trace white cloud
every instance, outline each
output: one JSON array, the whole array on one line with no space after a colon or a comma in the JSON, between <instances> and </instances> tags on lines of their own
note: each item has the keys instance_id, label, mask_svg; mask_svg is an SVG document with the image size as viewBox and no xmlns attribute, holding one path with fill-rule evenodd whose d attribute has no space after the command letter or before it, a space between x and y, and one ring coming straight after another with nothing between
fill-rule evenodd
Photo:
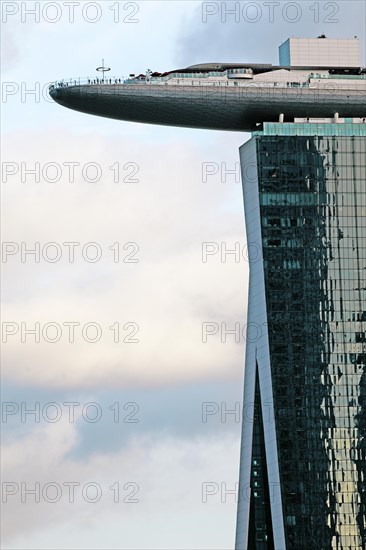
<instances>
[{"instance_id":1,"label":"white cloud","mask_svg":"<svg viewBox=\"0 0 366 550\"><path fill-rule=\"evenodd\" d=\"M20 488L18 493L8 497L2 508L2 526L4 547L9 549L58 548L124 548L128 549L169 548L226 548L232 546L236 508L234 495L228 495L226 504L222 502L221 483L228 489L234 488L238 473L238 441L232 436L188 440L161 436L137 438L117 453L95 453L86 460L78 461L69 457L76 440L76 424L60 423L35 429L23 441L10 444L4 450L3 483L16 482ZM82 498L82 490L92 481L100 487L100 501L93 503ZM35 503L33 495L25 495L25 490L34 487L37 481L40 488L40 502ZM210 490L217 488L218 492L202 501L203 483L212 483ZM46 483L58 484L61 489L58 502L49 502L56 494L55 485L45 491ZM120 491L118 503L114 502L115 492L108 488L118 482ZM74 502L70 503L69 490L71 482L80 484L75 487ZM97 492L90 485L85 498L93 499ZM202 530L201 522L210 522L210 529ZM20 502L22 493L20 482L25 483L23 490L23 503ZM139 502L128 502L135 499Z\"/></svg>"},{"instance_id":2,"label":"white cloud","mask_svg":"<svg viewBox=\"0 0 366 550\"><path fill-rule=\"evenodd\" d=\"M21 330L4 345L4 375L13 381L62 387L136 384L145 385L214 378L231 378L242 370L244 339L237 344L232 337L223 345L219 334L204 344L201 337L203 322L227 322L229 329L237 322L245 326L247 265L242 256L239 264L229 255L226 263L221 263L219 253L202 263L202 242L226 242L229 249L237 242L244 246L244 229L240 183L232 176L222 183L219 174L202 183L202 162L226 162L231 169L238 160L237 146L241 136L218 135L207 145L188 146L184 139L155 144L135 139L75 134L64 129L51 136L40 133L26 134L8 139L5 161L19 164L19 172L4 184L4 240L32 249L38 241L41 249L49 242L57 242L63 255L58 263L36 262L31 255L22 264L20 251L4 263L4 301L3 320L32 327L36 321L43 325L55 321L63 329L60 341L54 344L28 336L25 343L21 343ZM99 343L86 343L81 336L81 327L75 329L75 343L69 343L69 329L62 323L76 321L82 327L89 322L97 322L103 331ZM75 183L68 182L67 162L79 162L81 167L96 161L103 171L99 182L93 183L82 180L80 166L75 169ZM110 328L117 321L123 327L128 321L139 325L138 343L114 343ZM131 161L138 166L137 183L114 183L110 168L117 161L122 167ZM140 263L115 263L111 245L119 241L123 256L134 250L130 245L125 252L122 245L129 242L136 242L140 250L134 256ZM88 242L97 242L102 252L102 259L96 264L83 260L80 250ZM41 169L49 162L56 162L61 168L62 178L53 184L48 181L54 174L51 169L44 180ZM21 162L25 168L34 168L36 162L40 163L41 181L37 184L32 175L25 175L26 182L21 182ZM75 263L69 263L66 242L82 243L75 250ZM222 152L223 142L233 142L232 152ZM124 337L133 330L128 327L120 333Z\"/></svg>"}]
</instances>

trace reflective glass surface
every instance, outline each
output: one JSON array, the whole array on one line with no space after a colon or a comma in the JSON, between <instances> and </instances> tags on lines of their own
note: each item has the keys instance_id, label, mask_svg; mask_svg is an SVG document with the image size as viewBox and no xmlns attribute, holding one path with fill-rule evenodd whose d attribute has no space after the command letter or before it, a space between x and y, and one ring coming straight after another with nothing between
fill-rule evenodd
<instances>
[{"instance_id":1,"label":"reflective glass surface","mask_svg":"<svg viewBox=\"0 0 366 550\"><path fill-rule=\"evenodd\" d=\"M360 550L366 548L366 301L366 141L351 124L344 125L344 135L307 135L294 125L280 136L275 124L256 135L258 178L269 345L284 525L287 550L318 549ZM336 133L343 134L340 123Z\"/></svg>"}]
</instances>

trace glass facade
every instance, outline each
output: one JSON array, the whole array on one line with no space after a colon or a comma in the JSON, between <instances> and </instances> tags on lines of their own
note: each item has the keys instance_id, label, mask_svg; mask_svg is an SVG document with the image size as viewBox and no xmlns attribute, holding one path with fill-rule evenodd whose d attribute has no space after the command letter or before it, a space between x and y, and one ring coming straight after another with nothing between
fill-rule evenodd
<instances>
[{"instance_id":1,"label":"glass facade","mask_svg":"<svg viewBox=\"0 0 366 550\"><path fill-rule=\"evenodd\" d=\"M254 415L252 455L251 459L250 502L249 532L248 547L260 550L265 550L274 549L270 505L271 494L268 482L267 467L267 463L265 449L262 406L261 405L258 375L258 371L256 372L255 389Z\"/></svg>"},{"instance_id":2,"label":"glass facade","mask_svg":"<svg viewBox=\"0 0 366 550\"><path fill-rule=\"evenodd\" d=\"M263 259L255 268L256 278L251 275L250 284L256 286L263 279L264 306L260 304L263 297L259 291L249 301L249 322L261 307L267 328L266 340L247 353L246 371L257 369L251 357L255 357L258 365L258 381L252 384L250 371L246 373L245 401L263 402L263 390L272 394L273 422L264 421L264 435L261 453L272 467L266 473L270 491L279 481L280 498L270 502L273 528L270 521L265 521L267 545L263 543L264 532L255 525L255 515L265 517L269 502L251 497L248 511L241 505L238 510L237 548L256 550L268 549L285 550L313 549L362 550L366 548L366 218L366 129L364 124L265 124L262 131L256 132L248 148L246 143L241 149L248 241L261 240ZM258 414L252 427L243 421L242 464L248 464L246 456L251 453L250 493L255 495L253 454L258 446ZM257 173L256 179L247 180L245 165L254 155Z\"/></svg>"}]
</instances>

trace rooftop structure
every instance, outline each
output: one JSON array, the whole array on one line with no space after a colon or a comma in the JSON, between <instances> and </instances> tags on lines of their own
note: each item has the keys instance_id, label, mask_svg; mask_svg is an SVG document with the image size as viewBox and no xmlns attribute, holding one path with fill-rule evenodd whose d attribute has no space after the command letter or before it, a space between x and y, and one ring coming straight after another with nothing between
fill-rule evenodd
<instances>
[{"instance_id":1,"label":"rooftop structure","mask_svg":"<svg viewBox=\"0 0 366 550\"><path fill-rule=\"evenodd\" d=\"M366 69L359 67L276 67L271 65L214 63L198 65L163 73L149 73L122 79L114 77L108 79L90 78L85 81L80 80L60 81L50 87L50 94L55 101L66 107L85 113L122 120L155 124L219 130L252 131L263 121L276 122L282 118L287 121L293 121L295 117L333 117L336 112L343 117L366 117Z\"/></svg>"},{"instance_id":2,"label":"rooftop structure","mask_svg":"<svg viewBox=\"0 0 366 550\"><path fill-rule=\"evenodd\" d=\"M360 46L358 37L350 39L328 38L323 34L317 38L289 38L279 47L279 64L285 66L309 66L316 65L322 67L360 67Z\"/></svg>"}]
</instances>

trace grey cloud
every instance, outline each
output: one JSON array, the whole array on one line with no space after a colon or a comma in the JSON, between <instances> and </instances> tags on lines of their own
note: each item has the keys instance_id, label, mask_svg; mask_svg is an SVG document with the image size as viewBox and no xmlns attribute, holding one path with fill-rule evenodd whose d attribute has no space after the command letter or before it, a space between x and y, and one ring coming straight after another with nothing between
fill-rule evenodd
<instances>
[{"instance_id":1,"label":"grey cloud","mask_svg":"<svg viewBox=\"0 0 366 550\"><path fill-rule=\"evenodd\" d=\"M75 426L77 433L76 443L68 457L77 460L87 459L89 455L99 452L116 452L128 446L135 437L148 436L157 438L176 437L190 440L195 437L215 436L219 438L231 434L239 437L241 419L240 414L230 414L229 410L239 410L242 399L242 373L238 371L237 381L207 381L146 390L135 388L114 390L109 389L90 392L64 392L50 388L27 387L11 384L3 390L3 443L19 441L37 427L55 425L47 419L57 411L51 404L56 403L64 419L69 420L69 409L63 403L81 403L75 409ZM96 402L102 415L98 422L90 422L82 416L76 416L86 404ZM26 414L25 409L34 411L37 402L40 412L40 423L36 422L33 413ZM19 411L14 414L6 415L6 411L12 412L14 406ZM117 409L114 403L118 403L119 419L115 415ZM95 413L93 406L90 415Z\"/></svg>"},{"instance_id":2,"label":"grey cloud","mask_svg":"<svg viewBox=\"0 0 366 550\"><path fill-rule=\"evenodd\" d=\"M356 35L360 38L362 63L365 63L365 3L356 0L325 3L315 3L319 8L319 13L314 12L314 2L307 1L295 2L286 2L282 0L279 2L201 2L190 21L185 23L177 42L176 49L177 61L182 67L197 63L220 61L222 62L265 63L278 64L278 46L290 36L314 37L324 33L330 37L352 37ZM207 15L207 21L204 23L202 13L204 3L219 11L212 15ZM238 23L234 15L226 14L221 6L226 6L227 11L234 9L235 3L238 8ZM291 8L291 4L297 4L298 14ZM270 14L273 9L273 23ZM288 22L297 18L299 21Z\"/></svg>"}]
</instances>

